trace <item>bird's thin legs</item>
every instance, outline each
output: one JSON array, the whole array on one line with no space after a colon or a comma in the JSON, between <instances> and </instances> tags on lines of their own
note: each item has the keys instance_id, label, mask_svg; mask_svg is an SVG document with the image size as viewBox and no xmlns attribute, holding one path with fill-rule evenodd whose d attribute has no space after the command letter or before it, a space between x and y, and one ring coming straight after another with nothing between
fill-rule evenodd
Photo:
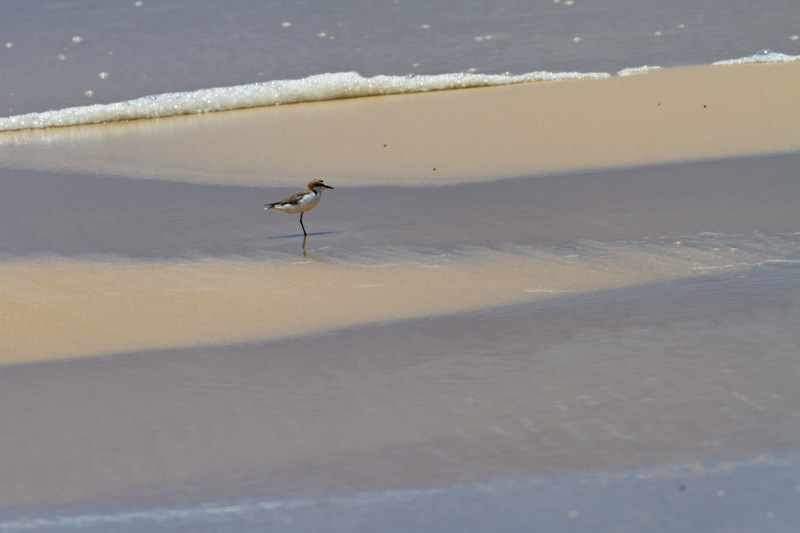
<instances>
[{"instance_id":1,"label":"bird's thin legs","mask_svg":"<svg viewBox=\"0 0 800 533\"><path fill-rule=\"evenodd\" d=\"M303 224L303 213L301 213L300 222L301 226L303 230L304 236L307 236L307 234Z\"/></svg>"}]
</instances>

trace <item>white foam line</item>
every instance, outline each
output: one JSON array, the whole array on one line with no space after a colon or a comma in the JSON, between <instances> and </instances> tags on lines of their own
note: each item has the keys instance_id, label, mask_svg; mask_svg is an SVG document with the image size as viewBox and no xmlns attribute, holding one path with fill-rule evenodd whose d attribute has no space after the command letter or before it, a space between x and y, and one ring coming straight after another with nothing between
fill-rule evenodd
<instances>
[{"instance_id":1,"label":"white foam line","mask_svg":"<svg viewBox=\"0 0 800 533\"><path fill-rule=\"evenodd\" d=\"M761 63L774 63L791 62L800 60L800 56L794 56L776 52L768 49L763 50L750 56L734 59L723 60L712 63L714 66L725 65Z\"/></svg>"},{"instance_id":2,"label":"white foam line","mask_svg":"<svg viewBox=\"0 0 800 533\"><path fill-rule=\"evenodd\" d=\"M759 266L770 263L782 263L795 264L800 263L800 260L777 259L776 259L772 260L765 260L758 263L756 264Z\"/></svg>"},{"instance_id":3,"label":"white foam line","mask_svg":"<svg viewBox=\"0 0 800 533\"><path fill-rule=\"evenodd\" d=\"M720 269L733 268L737 265L730 264L729 265L717 266L710 266L706 267L700 266L696 267L692 267L692 270L713 270Z\"/></svg>"},{"instance_id":4,"label":"white foam line","mask_svg":"<svg viewBox=\"0 0 800 533\"><path fill-rule=\"evenodd\" d=\"M186 288L166 289L165 292L177 292L198 291L209 291L222 290L222 287L198 287L196 288Z\"/></svg>"},{"instance_id":5,"label":"white foam line","mask_svg":"<svg viewBox=\"0 0 800 533\"><path fill-rule=\"evenodd\" d=\"M262 502L220 506L205 506L181 509L162 509L101 515L93 514L47 519L36 518L32 519L25 518L12 522L0 523L0 531L16 531L35 530L44 528L81 530L88 527L110 526L116 524L130 524L136 522L163 523L177 521L195 521L201 518L223 518L227 516L239 516L246 513L256 511L270 511L300 508L313 505L313 501L305 500Z\"/></svg>"},{"instance_id":6,"label":"white foam line","mask_svg":"<svg viewBox=\"0 0 800 533\"><path fill-rule=\"evenodd\" d=\"M504 85L554 80L593 79L610 77L609 73L550 72L540 71L516 75L456 73L433 75L396 76L382 75L366 78L355 72L346 72L319 74L300 79L271 81L237 86L205 89L189 92L165 93L112 104L100 104L0 118L0 131L46 128L194 114L279 105L360 97Z\"/></svg>"},{"instance_id":7,"label":"white foam line","mask_svg":"<svg viewBox=\"0 0 800 533\"><path fill-rule=\"evenodd\" d=\"M576 291L570 290L561 290L541 289L523 289L523 292L532 293L572 293Z\"/></svg>"},{"instance_id":8,"label":"white foam line","mask_svg":"<svg viewBox=\"0 0 800 533\"><path fill-rule=\"evenodd\" d=\"M343 507L363 507L375 505L400 504L405 505L427 500L456 491L462 491L499 494L510 491L532 489L558 484L560 478L534 477L520 480L466 483L443 488L390 490L367 492L317 499L302 499L259 501L247 501L239 503L226 503L218 502L178 508L160 508L111 514L87 514L46 518L22 518L11 521L0 522L0 532L30 531L47 529L81 531L88 528L107 528L117 525L130 526L138 522L146 529L168 522L175 528L181 522L194 523L211 520L239 519L259 513L273 513L315 507L324 504ZM595 472L580 475L574 482L565 477L561 482L605 489L609 484L628 482L632 480L644 481L726 475L748 468L786 468L800 466L800 454L777 458L769 454L762 454L751 459L704 464L700 462L686 464L668 464L630 471L617 471Z\"/></svg>"},{"instance_id":9,"label":"white foam line","mask_svg":"<svg viewBox=\"0 0 800 533\"><path fill-rule=\"evenodd\" d=\"M659 66L655 66L643 65L644 66L637 67L625 68L617 72L617 75L621 77L636 75L641 75L653 70L658 70L663 68Z\"/></svg>"}]
</instances>

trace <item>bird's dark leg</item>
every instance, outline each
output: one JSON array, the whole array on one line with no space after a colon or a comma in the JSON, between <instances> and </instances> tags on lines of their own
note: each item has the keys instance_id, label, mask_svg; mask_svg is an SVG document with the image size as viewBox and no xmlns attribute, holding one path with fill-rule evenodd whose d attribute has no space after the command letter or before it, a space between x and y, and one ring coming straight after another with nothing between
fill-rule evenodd
<instances>
[{"instance_id":1,"label":"bird's dark leg","mask_svg":"<svg viewBox=\"0 0 800 533\"><path fill-rule=\"evenodd\" d=\"M304 236L307 236L307 234L303 224L303 214L305 213L301 213L300 222L301 226L303 230Z\"/></svg>"}]
</instances>

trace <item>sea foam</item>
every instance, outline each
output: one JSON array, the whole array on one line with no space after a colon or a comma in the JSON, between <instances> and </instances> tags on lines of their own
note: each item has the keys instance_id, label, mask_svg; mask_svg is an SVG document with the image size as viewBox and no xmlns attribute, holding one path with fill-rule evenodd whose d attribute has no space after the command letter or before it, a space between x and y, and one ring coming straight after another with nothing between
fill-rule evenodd
<instances>
[{"instance_id":1,"label":"sea foam","mask_svg":"<svg viewBox=\"0 0 800 533\"><path fill-rule=\"evenodd\" d=\"M640 75L645 74L650 71L657 70L661 69L663 67L657 66L644 65L639 67L631 67L623 69L617 72L617 76L625 77L626 76Z\"/></svg>"},{"instance_id":2,"label":"sea foam","mask_svg":"<svg viewBox=\"0 0 800 533\"><path fill-rule=\"evenodd\" d=\"M800 60L800 56L794 56L772 51L773 50L765 49L750 56L734 59L723 60L715 62L711 65L727 65L740 64L761 63L790 62Z\"/></svg>"},{"instance_id":3,"label":"sea foam","mask_svg":"<svg viewBox=\"0 0 800 533\"><path fill-rule=\"evenodd\" d=\"M364 77L355 72L324 73L299 79L279 80L228 87L222 87L154 95L116 103L90 105L0 118L0 131L49 128L141 119L157 118L289 104L361 97L504 85L556 80L597 79L611 77L607 72L555 72L537 71L518 75L503 74L453 73L434 75L413 75L401 76L383 75ZM800 57L767 50L763 50L748 57L718 61L712 65L725 65L798 61ZM640 75L662 67L645 65L640 67L621 69L617 76Z\"/></svg>"},{"instance_id":4,"label":"sea foam","mask_svg":"<svg viewBox=\"0 0 800 533\"><path fill-rule=\"evenodd\" d=\"M436 75L393 76L383 75L366 78L354 72L320 74L294 80L280 80L236 86L205 89L189 92L166 93L117 103L86 106L0 118L0 131L44 128L173 116L288 104L360 97L515 84L540 81L605 78L611 76L607 73L551 72L535 72L517 75L456 73Z\"/></svg>"}]
</instances>

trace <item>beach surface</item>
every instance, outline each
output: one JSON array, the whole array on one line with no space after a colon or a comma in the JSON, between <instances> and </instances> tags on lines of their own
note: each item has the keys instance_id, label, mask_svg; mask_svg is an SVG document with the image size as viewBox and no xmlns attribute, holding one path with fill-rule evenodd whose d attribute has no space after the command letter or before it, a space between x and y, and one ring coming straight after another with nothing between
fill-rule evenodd
<instances>
[{"instance_id":1,"label":"beach surface","mask_svg":"<svg viewBox=\"0 0 800 533\"><path fill-rule=\"evenodd\" d=\"M729 168L691 179L663 166L659 177L563 174L548 180L545 203L533 187L545 178L497 181L512 176L758 154L800 150L800 104L788 89L800 81L800 64L684 67L602 80L544 82L515 86L360 99L145 121L4 133L2 159L6 165L42 172L93 173L155 182L119 199L120 187L75 186L89 178L66 176L71 188L64 193L85 205L70 207L63 197L35 212L16 200L36 179L7 180L3 251L23 242L25 254L3 263L3 363L214 343L247 342L328 331L342 327L504 305L566 293L585 292L709 274L715 269L748 269L783 256L763 243L747 247L748 230L775 233L794 215L798 189L790 173L762 178L756 186L749 174ZM289 242L301 241L289 216L259 213L259 203L280 196L290 168L324 176L337 187L309 219L313 234L305 257L275 253ZM211 194L242 192L235 200L248 227L245 243L216 253L192 252L188 243L222 216L236 220L236 210L210 205L187 206L181 187L165 188L165 178L195 185ZM69 227L71 219L95 234L61 258L51 252L75 240L70 234L48 240L49 227ZM675 244L692 231L746 236L694 247ZM357 248L347 235L374 224L385 224L393 233L375 232ZM194 233L170 251L158 238L174 236L176 221ZM608 223L619 209L635 210L603 236L587 226ZM114 219L122 217L130 229L161 219L162 228L125 235ZM231 226L204 239L229 244L245 230ZM413 249L438 233L449 234L428 251ZM796 157L774 158L781 167L796 165ZM557 212L551 211L554 195L565 199ZM420 237L395 241L403 231ZM417 189L392 191L381 189L412 185ZM147 204L158 195L161 205L155 210ZM567 250L578 242L584 248L577 254ZM93 195L88 210L81 191ZM742 217L759 218L750 228ZM568 108L582 119L569 121ZM97 245L114 241L113 250ZM642 225L650 231L629 233ZM597 215L586 221L586 209Z\"/></svg>"},{"instance_id":2,"label":"beach surface","mask_svg":"<svg viewBox=\"0 0 800 533\"><path fill-rule=\"evenodd\" d=\"M349 530L391 523L408 530L518 530L535 522L547 530L786 531L798 522L800 426L799 366L800 278L800 62L680 66L621 76L347 99L175 117L0 133L0 480L0 530L213 531L221 522L241 530ZM305 218L305 240L296 216L262 210L315 177L334 187Z\"/></svg>"},{"instance_id":3,"label":"beach surface","mask_svg":"<svg viewBox=\"0 0 800 533\"><path fill-rule=\"evenodd\" d=\"M549 173L800 151L800 104L793 94L800 81L800 60L788 63L711 65L650 70L642 74L593 80L564 80L495 87L320 102L185 117L4 133L0 139L0 163L6 166L231 185L297 187L316 175L345 186L440 185Z\"/></svg>"}]
</instances>

